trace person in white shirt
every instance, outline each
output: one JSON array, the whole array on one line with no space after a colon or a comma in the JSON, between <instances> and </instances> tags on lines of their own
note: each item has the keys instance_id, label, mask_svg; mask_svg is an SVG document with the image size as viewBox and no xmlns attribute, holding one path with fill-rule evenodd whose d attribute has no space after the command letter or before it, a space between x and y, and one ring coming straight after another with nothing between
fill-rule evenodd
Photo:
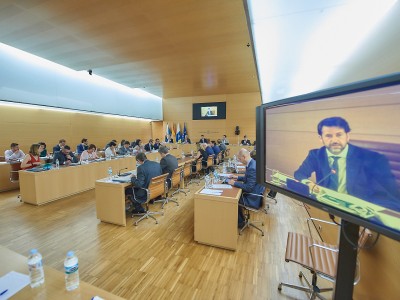
<instances>
[{"instance_id":1,"label":"person in white shirt","mask_svg":"<svg viewBox=\"0 0 400 300\"><path fill-rule=\"evenodd\" d=\"M80 159L81 163L83 161L91 161L96 159L100 157L97 156L96 147L94 144L90 144L87 150L86 150L81 153Z\"/></svg>"},{"instance_id":2,"label":"person in white shirt","mask_svg":"<svg viewBox=\"0 0 400 300\"><path fill-rule=\"evenodd\" d=\"M7 162L12 161L20 160L24 158L25 157L25 153L21 150L19 148L19 144L17 143L11 143L10 148L10 149L5 151L5 159Z\"/></svg>"},{"instance_id":3,"label":"person in white shirt","mask_svg":"<svg viewBox=\"0 0 400 300\"><path fill-rule=\"evenodd\" d=\"M108 157L115 157L116 155L116 149L115 151L116 143L112 141L109 144L109 148L108 146L105 151L105 155L106 159Z\"/></svg>"},{"instance_id":4,"label":"person in white shirt","mask_svg":"<svg viewBox=\"0 0 400 300\"><path fill-rule=\"evenodd\" d=\"M228 145L229 145L229 140L228 140L226 135L223 135L223 137L221 141L223 144Z\"/></svg>"}]
</instances>

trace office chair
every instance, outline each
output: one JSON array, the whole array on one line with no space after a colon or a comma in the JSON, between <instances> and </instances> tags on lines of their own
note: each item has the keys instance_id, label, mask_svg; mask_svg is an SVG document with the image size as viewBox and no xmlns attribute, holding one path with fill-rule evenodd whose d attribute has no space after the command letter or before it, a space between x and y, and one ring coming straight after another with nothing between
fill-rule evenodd
<instances>
[{"instance_id":1,"label":"office chair","mask_svg":"<svg viewBox=\"0 0 400 300\"><path fill-rule=\"evenodd\" d=\"M182 167L179 167L173 171L171 178L167 178L166 181L166 186L168 189L168 182L170 182L171 189L177 187L179 191L179 187L181 180L181 173L183 169L183 165ZM169 191L167 189L167 197L164 199L154 201L157 202L162 202L162 206L160 207L164 208L165 204L169 203L170 201L176 203L178 207L179 205L179 203L177 199L172 197L168 197L168 193Z\"/></svg>"},{"instance_id":2,"label":"office chair","mask_svg":"<svg viewBox=\"0 0 400 300\"><path fill-rule=\"evenodd\" d=\"M10 169L11 167L10 174L10 182L13 183L19 183L19 170L21 170L21 162L12 162L14 163L10 163ZM21 196L22 195L18 194L17 198L21 200L19 201L22 202Z\"/></svg>"},{"instance_id":3,"label":"office chair","mask_svg":"<svg viewBox=\"0 0 400 300\"><path fill-rule=\"evenodd\" d=\"M159 176L158 176L151 179L150 183L147 189L145 188L139 188L146 191L147 197L145 204L146 206L146 212L141 214L132 214L132 218L135 216L142 216L134 223L136 227L137 226L139 222L146 218L150 218L154 219L156 224L158 224L158 220L152 215L159 214L164 215L164 211L158 212L153 212L149 210L149 202L154 199L160 196L162 196L166 197L166 193L167 189L166 184L166 179L168 175L169 174L164 174ZM133 194L134 200L132 201L135 201L135 196L134 187L133 190Z\"/></svg>"},{"instance_id":4,"label":"office chair","mask_svg":"<svg viewBox=\"0 0 400 300\"><path fill-rule=\"evenodd\" d=\"M337 262L339 249L337 245L332 245L316 240L312 236L312 232L310 226L311 221L323 223L340 227L338 224L331 222L313 218L309 218L307 221L310 237L302 234L290 232L288 234L285 258L286 263L291 261L301 265L312 273L312 279L311 284L302 271L299 272L299 277L305 279L307 286L297 285L281 282L278 284L278 290L281 291L283 286L307 292L310 296L309 300L317 297L320 299L326 299L320 293L331 291L334 289L332 288L319 288L317 285L317 280L318 276L331 282L335 282L336 276ZM371 232L367 230L363 230L359 242L359 247L365 246L370 236L372 236ZM356 273L354 283L355 286L360 281L360 265L357 258Z\"/></svg>"},{"instance_id":5,"label":"office chair","mask_svg":"<svg viewBox=\"0 0 400 300\"><path fill-rule=\"evenodd\" d=\"M259 220L252 221L250 217L250 213L263 213L267 214L267 212L269 208L268 203L265 207L266 201L265 202L266 195L266 191L265 189L263 194L259 194L243 192L242 195L242 199L244 200L239 202L239 205L243 210L245 221L245 222L244 226L240 229L239 234L240 236L246 228L252 227L256 229L261 232L262 236L264 236L264 232L263 229L255 225L261 223L262 226L264 226L264 222ZM245 199L243 196L247 196L245 195L250 195L258 197L262 198L261 199L261 204L259 209L251 207L247 204Z\"/></svg>"},{"instance_id":6,"label":"office chair","mask_svg":"<svg viewBox=\"0 0 400 300\"><path fill-rule=\"evenodd\" d=\"M191 178L188 184L189 185L193 183L197 183L197 185L199 185L201 180L200 177L200 172L202 168L202 160L200 159L198 159L195 165L192 165L192 168L194 168L194 171L192 170ZM194 175L194 179L193 177Z\"/></svg>"},{"instance_id":7,"label":"office chair","mask_svg":"<svg viewBox=\"0 0 400 300\"><path fill-rule=\"evenodd\" d=\"M182 180L183 186L182 190L186 190L188 194L189 192L190 194L190 189L188 188L187 187L189 183L190 182L187 182L188 178L190 178L192 175L192 161L186 161L184 165L182 174L183 179ZM185 178L187 183L186 185L186 189L185 186Z\"/></svg>"},{"instance_id":8,"label":"office chair","mask_svg":"<svg viewBox=\"0 0 400 300\"><path fill-rule=\"evenodd\" d=\"M179 175L179 181L177 185L176 183L176 189L172 194L171 196L174 196L175 194L184 193L185 195L186 196L189 191L185 191L189 189L182 188L182 187L184 184L184 171L186 163L182 166L178 167L179 170L180 168ZM174 177L174 172L171 177L172 180L173 175ZM171 188L173 187L171 183ZM173 171L175 172L177 170ZM189 169L191 169L190 167Z\"/></svg>"}]
</instances>

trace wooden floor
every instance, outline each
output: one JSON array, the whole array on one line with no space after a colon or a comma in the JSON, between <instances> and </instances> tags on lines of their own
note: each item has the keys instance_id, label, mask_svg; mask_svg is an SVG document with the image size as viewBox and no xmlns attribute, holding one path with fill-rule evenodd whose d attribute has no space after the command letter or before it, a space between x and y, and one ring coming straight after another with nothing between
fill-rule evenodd
<instances>
[{"instance_id":1,"label":"wooden floor","mask_svg":"<svg viewBox=\"0 0 400 300\"><path fill-rule=\"evenodd\" d=\"M134 226L132 220L129 216L127 228L99 222L96 218L94 190L38 207L21 203L16 199L18 191L0 193L0 244L25 256L31 248L38 248L44 258L44 263L58 270L63 271L63 260L68 250L75 250L79 258L81 279L96 286L128 299L308 299L306 294L285 288L279 294L277 287L279 281L299 283L298 273L300 269L296 264L284 262L287 231L306 232L306 211L300 204L278 194L278 205L272 205L269 214L259 214L264 221L265 237L253 229L246 230L240 238L237 252L197 244L193 239L193 195L198 186L191 185L192 192L187 196L179 196L181 205L177 206L170 202L166 207L164 216L157 216L160 224L156 225L151 219L142 221L138 226ZM158 210L160 204L152 206L152 210Z\"/></svg>"}]
</instances>

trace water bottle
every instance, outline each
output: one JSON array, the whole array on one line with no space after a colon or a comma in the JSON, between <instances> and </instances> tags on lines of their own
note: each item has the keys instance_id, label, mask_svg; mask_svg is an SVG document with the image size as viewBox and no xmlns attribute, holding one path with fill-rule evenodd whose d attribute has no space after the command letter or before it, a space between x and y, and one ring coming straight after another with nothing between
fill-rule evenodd
<instances>
[{"instance_id":1,"label":"water bottle","mask_svg":"<svg viewBox=\"0 0 400 300\"><path fill-rule=\"evenodd\" d=\"M159 162L159 157L157 155L156 159L156 162Z\"/></svg>"},{"instance_id":2,"label":"water bottle","mask_svg":"<svg viewBox=\"0 0 400 300\"><path fill-rule=\"evenodd\" d=\"M71 291L79 287L79 268L78 259L74 252L73 251L69 251L64 261L65 279L66 289L67 291Z\"/></svg>"},{"instance_id":3,"label":"water bottle","mask_svg":"<svg viewBox=\"0 0 400 300\"><path fill-rule=\"evenodd\" d=\"M112 179L112 175L113 173L111 165L108 169L108 173L109 179L110 181Z\"/></svg>"},{"instance_id":4,"label":"water bottle","mask_svg":"<svg viewBox=\"0 0 400 300\"><path fill-rule=\"evenodd\" d=\"M223 164L223 171L221 172L226 173L227 173L227 166L225 162Z\"/></svg>"},{"instance_id":5,"label":"water bottle","mask_svg":"<svg viewBox=\"0 0 400 300\"><path fill-rule=\"evenodd\" d=\"M181 153L182 159L186 158L185 157L185 154L183 150Z\"/></svg>"},{"instance_id":6,"label":"water bottle","mask_svg":"<svg viewBox=\"0 0 400 300\"><path fill-rule=\"evenodd\" d=\"M37 249L32 249L30 252L28 259L29 274L30 280L30 286L33 288L38 287L44 283L44 273L41 254L39 253Z\"/></svg>"},{"instance_id":7,"label":"water bottle","mask_svg":"<svg viewBox=\"0 0 400 300\"><path fill-rule=\"evenodd\" d=\"M56 164L55 162L56 168L57 169L61 168L60 167L59 161L60 160L56 159Z\"/></svg>"}]
</instances>

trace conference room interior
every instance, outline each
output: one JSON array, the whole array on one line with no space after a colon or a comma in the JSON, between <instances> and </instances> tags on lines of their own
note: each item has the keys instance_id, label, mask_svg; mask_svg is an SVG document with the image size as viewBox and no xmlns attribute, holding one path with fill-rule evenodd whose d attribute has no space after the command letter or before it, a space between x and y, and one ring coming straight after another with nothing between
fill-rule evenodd
<instances>
[{"instance_id":1,"label":"conference room interior","mask_svg":"<svg viewBox=\"0 0 400 300\"><path fill-rule=\"evenodd\" d=\"M400 2L392 1L384 16L346 59L335 63L328 52L322 59L332 63L311 63L292 51L295 47L306 54L313 31L328 18L331 11L350 9L350 2L335 0L328 4L313 0L294 5L287 1L274 5L268 0L260 7L260 1L210 0L180 4L167 1L153 1L103 3L99 1L62 3L43 0L14 3L8 0L0 4L1 23L7 24L0 32L0 77L4 79L0 92L0 147L3 153L15 141L26 154L31 144L44 141L49 152L63 137L73 151L84 137L101 149L111 140L142 140L144 144L150 139L164 140L167 125L185 127L193 145L203 136L215 141L226 135L230 143L231 157L239 150L244 135L253 142L256 138L256 107L267 102L398 72L399 25ZM190 193L177 195L179 206L171 202L165 206L164 215L157 215L158 224L149 218L134 226L135 219L126 214L126 227L100 221L96 215L96 194L94 188L38 206L19 201L19 183L10 183L7 163L1 163L0 210L0 246L27 257L30 249L37 248L43 256L44 264L61 272L67 250L74 250L79 258L80 280L126 299L308 299L307 293L289 289L278 290L279 281L301 284L298 274L302 268L296 264L285 262L286 240L289 231L309 235L306 219L312 217L329 220L326 212L281 194L276 195L277 203L269 203L268 213L255 214L254 218L264 221L264 236L250 227L238 236L236 251L201 244L194 240L194 194L204 186L204 181L188 185ZM396 283L400 268L398 242L381 235L373 248L359 251L361 280L354 288L353 299L395 299L400 293L400 288ZM285 167L288 173L298 167L309 149L319 147L314 120L300 118L293 114L273 115L283 124L299 123L297 130L305 134L307 141L296 139L297 131L277 132L274 138L292 141L297 149L277 149L276 163ZM305 108L314 116L341 115L348 119L353 128L374 127L367 121L370 114L378 115L382 106L393 102L369 105L361 97L358 107L325 107L318 109L311 103ZM193 108L197 103L226 103L226 117L222 119L193 119ZM379 130L369 136L361 130L351 139L400 143L387 137L384 132L394 126L384 121L389 117L381 114ZM262 32L274 43L276 36L267 25L280 26L282 46L262 56L265 41L257 40ZM312 227L313 237L337 245L339 231L328 226ZM263 69L267 55L277 62ZM321 287L331 287L332 283L319 279ZM149 206L151 210L160 211L160 203ZM326 79L320 81L311 75L311 71ZM390 112L395 116L399 109L397 103ZM287 28L300 27L298 22L304 22L304 27L292 31ZM20 50L39 56L31 58ZM179 149L180 145L175 143L168 146ZM67 180L58 185L69 185Z\"/></svg>"}]
</instances>

